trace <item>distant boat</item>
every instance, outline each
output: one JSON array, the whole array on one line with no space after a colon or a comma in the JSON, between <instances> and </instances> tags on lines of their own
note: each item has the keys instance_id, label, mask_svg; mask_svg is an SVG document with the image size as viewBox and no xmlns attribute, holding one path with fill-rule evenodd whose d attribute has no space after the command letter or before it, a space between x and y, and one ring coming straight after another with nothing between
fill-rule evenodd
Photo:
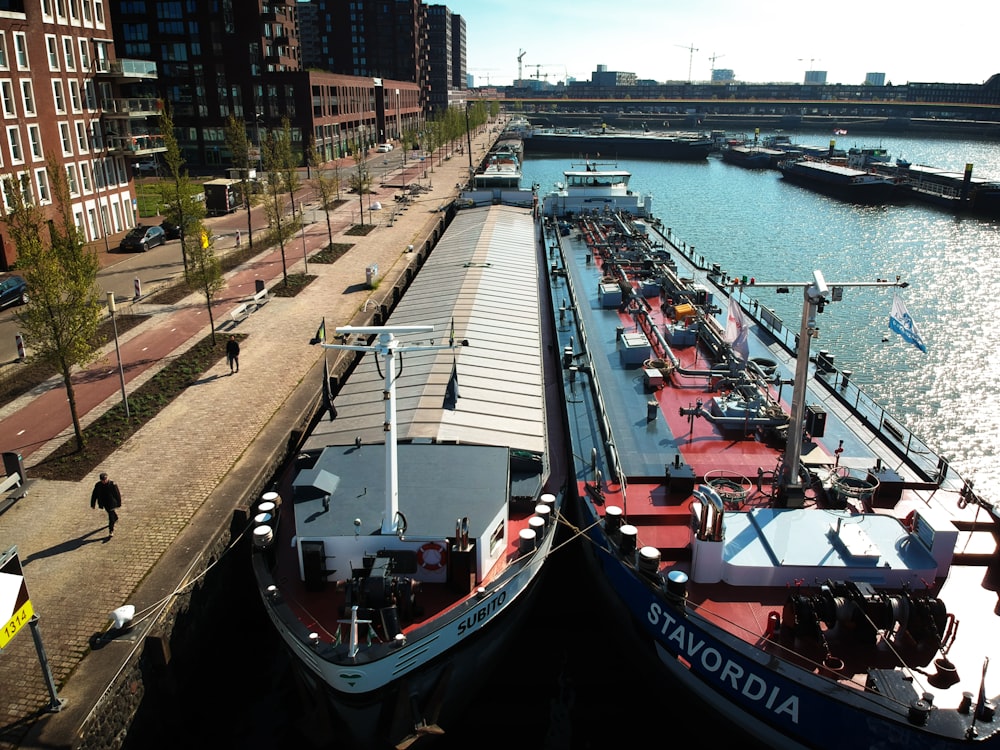
<instances>
[{"instance_id":1,"label":"distant boat","mask_svg":"<svg viewBox=\"0 0 1000 750\"><path fill-rule=\"evenodd\" d=\"M639 133L612 131L602 127L587 131L545 128L535 128L525 140L525 153L548 153L610 158L637 157L668 160L695 161L706 159L715 144L710 136L699 133L680 133L647 131Z\"/></svg>"},{"instance_id":2,"label":"distant boat","mask_svg":"<svg viewBox=\"0 0 1000 750\"><path fill-rule=\"evenodd\" d=\"M755 145L732 145L727 148L723 149L721 153L723 161L738 166L751 169L763 169L775 167L780 160L790 157L787 151Z\"/></svg>"},{"instance_id":3,"label":"distant boat","mask_svg":"<svg viewBox=\"0 0 1000 750\"><path fill-rule=\"evenodd\" d=\"M784 178L790 182L846 201L865 204L885 204L897 199L901 194L897 181L890 177L872 172L808 158L786 160L779 163L778 168Z\"/></svg>"}]
</instances>

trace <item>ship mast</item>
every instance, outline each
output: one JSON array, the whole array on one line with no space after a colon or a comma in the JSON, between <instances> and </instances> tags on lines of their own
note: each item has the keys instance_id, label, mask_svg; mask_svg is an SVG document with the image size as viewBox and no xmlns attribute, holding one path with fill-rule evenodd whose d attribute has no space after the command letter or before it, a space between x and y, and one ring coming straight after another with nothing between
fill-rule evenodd
<instances>
[{"instance_id":1,"label":"ship mast","mask_svg":"<svg viewBox=\"0 0 1000 750\"><path fill-rule=\"evenodd\" d=\"M786 504L793 505L801 504L804 491L799 465L802 451L810 345L810 340L820 334L816 321L816 314L822 311L827 303L840 300L842 287L907 287L908 283L897 277L895 282L881 279L871 282L839 282L828 285L821 271L813 270L813 282L753 282L756 287L776 287L779 293L787 293L790 287L802 287L804 291L803 311L796 353L796 363L792 402L792 410L779 480L781 494Z\"/></svg>"},{"instance_id":2,"label":"ship mast","mask_svg":"<svg viewBox=\"0 0 1000 750\"><path fill-rule=\"evenodd\" d=\"M385 506L381 530L383 535L394 535L402 531L399 509L395 385L396 375L395 352L434 351L453 349L467 344L467 341L455 342L453 334L448 344L439 345L429 344L404 344L395 335L428 333L434 330L433 325L415 325L411 326L346 326L335 329L337 334L347 337L353 334L378 337L369 344L323 344L324 348L374 353L383 360L385 417L383 429L385 434Z\"/></svg>"}]
</instances>

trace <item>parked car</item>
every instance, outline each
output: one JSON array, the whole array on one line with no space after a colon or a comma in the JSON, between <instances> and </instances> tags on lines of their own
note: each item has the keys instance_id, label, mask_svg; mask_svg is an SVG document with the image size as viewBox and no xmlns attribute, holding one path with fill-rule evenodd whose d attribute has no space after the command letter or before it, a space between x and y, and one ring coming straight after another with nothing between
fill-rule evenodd
<instances>
[{"instance_id":1,"label":"parked car","mask_svg":"<svg viewBox=\"0 0 1000 750\"><path fill-rule=\"evenodd\" d=\"M134 167L137 173L142 174L155 174L158 170L158 162L154 159L141 161L135 163Z\"/></svg>"},{"instance_id":2,"label":"parked car","mask_svg":"<svg viewBox=\"0 0 1000 750\"><path fill-rule=\"evenodd\" d=\"M180 239L180 226L168 220L164 220L160 225L160 227L164 232L165 240Z\"/></svg>"},{"instance_id":3,"label":"parked car","mask_svg":"<svg viewBox=\"0 0 1000 750\"><path fill-rule=\"evenodd\" d=\"M0 308L6 307L10 305L22 305L28 303L27 285L24 279L19 276L11 276L0 283Z\"/></svg>"},{"instance_id":4,"label":"parked car","mask_svg":"<svg viewBox=\"0 0 1000 750\"><path fill-rule=\"evenodd\" d=\"M381 143L377 148L377 152L382 153L386 153L392 151L394 147L391 143Z\"/></svg>"},{"instance_id":5,"label":"parked car","mask_svg":"<svg viewBox=\"0 0 1000 750\"><path fill-rule=\"evenodd\" d=\"M166 241L165 231L159 226L153 226L137 225L122 240L119 247L120 251L146 251L153 247L164 244Z\"/></svg>"}]
</instances>

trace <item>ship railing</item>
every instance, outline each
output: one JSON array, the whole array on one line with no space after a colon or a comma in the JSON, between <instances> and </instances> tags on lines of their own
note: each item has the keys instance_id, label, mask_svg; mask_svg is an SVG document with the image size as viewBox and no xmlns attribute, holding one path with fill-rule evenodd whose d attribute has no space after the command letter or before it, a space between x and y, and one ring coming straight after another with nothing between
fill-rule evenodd
<instances>
[{"instance_id":1,"label":"ship railing","mask_svg":"<svg viewBox=\"0 0 1000 750\"><path fill-rule=\"evenodd\" d=\"M620 484L623 500L625 496L626 481L614 443L606 405L599 380L596 376L594 364L592 360L585 327L580 319L581 308L572 275L565 262L561 244L556 233L556 239L562 265L567 271L563 276L566 282L571 309L575 311L575 329L579 342L577 349L586 357L589 373L587 380L592 391L596 411L599 417L599 426L604 443L606 459L614 480Z\"/></svg>"},{"instance_id":2,"label":"ship railing","mask_svg":"<svg viewBox=\"0 0 1000 750\"><path fill-rule=\"evenodd\" d=\"M922 439L896 419L855 381L852 370L839 370L830 358L823 358L816 371L816 380L839 401L851 410L853 415L874 433L921 478L928 483L958 492L968 482L951 469L949 461L934 450ZM780 345L793 357L797 350L798 334L784 325L780 317L748 295L744 295L742 286L736 292L745 312L763 328L771 333Z\"/></svg>"}]
</instances>

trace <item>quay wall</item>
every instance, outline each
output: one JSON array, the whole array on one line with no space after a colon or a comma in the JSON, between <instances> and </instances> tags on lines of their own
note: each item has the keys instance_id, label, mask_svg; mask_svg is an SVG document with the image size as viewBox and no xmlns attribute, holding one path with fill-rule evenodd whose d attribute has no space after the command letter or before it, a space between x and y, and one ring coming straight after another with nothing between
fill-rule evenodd
<instances>
[{"instance_id":1,"label":"quay wall","mask_svg":"<svg viewBox=\"0 0 1000 750\"><path fill-rule=\"evenodd\" d=\"M252 507L271 486L283 465L295 452L312 423L321 416L324 406L320 387L323 365L321 359L308 373L244 455L240 457L206 503L217 508L206 523L213 523L203 548L192 553L191 566L183 579L196 581L165 603L155 620L88 715L72 745L76 750L103 750L121 747L144 701L161 693L173 693L179 688L171 663L174 655L180 655L193 648L203 630L226 616L224 592L239 566L249 566L249 523ZM450 202L447 208L433 215L413 245L414 259L397 270L394 278L383 278L375 296L381 302L357 313L351 321L334 321L330 329L342 325L380 325L397 304L454 217L455 210ZM340 351L330 361L330 373L335 393L358 360L359 353ZM150 576L176 577L176 569L168 571L154 570ZM94 649L108 646L95 638L91 644ZM360 242L351 252L364 252L365 242ZM171 586L179 586L184 582L174 580ZM220 676L220 689L227 678Z\"/></svg>"}]
</instances>

